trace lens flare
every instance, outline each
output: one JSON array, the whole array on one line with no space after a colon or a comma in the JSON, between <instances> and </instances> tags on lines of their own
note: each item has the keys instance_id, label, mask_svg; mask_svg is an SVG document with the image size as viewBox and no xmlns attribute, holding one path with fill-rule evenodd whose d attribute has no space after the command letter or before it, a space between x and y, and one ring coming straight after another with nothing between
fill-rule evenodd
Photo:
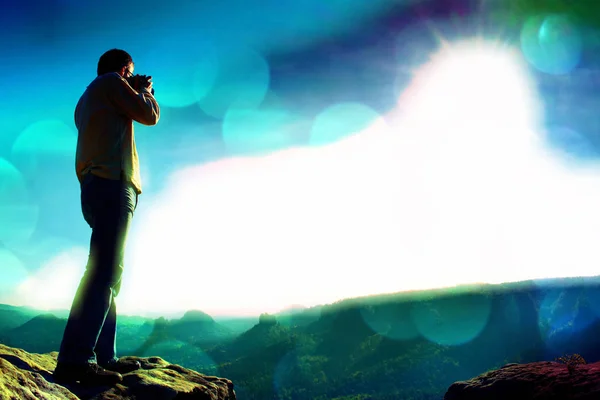
<instances>
[{"instance_id":1,"label":"lens flare","mask_svg":"<svg viewBox=\"0 0 600 400\"><path fill-rule=\"evenodd\" d=\"M551 289L545 293L540 306L538 318L541 337L549 349L557 349L564 348L564 344L570 342L578 333L597 321L598 317L594 311L595 306L589 303L589 300L598 299L597 295L589 298L580 290L575 290Z\"/></svg>"},{"instance_id":2,"label":"lens flare","mask_svg":"<svg viewBox=\"0 0 600 400\"><path fill-rule=\"evenodd\" d=\"M220 71L220 62L215 45L211 40L205 38L191 37L186 40L192 43L188 46L174 45L170 39L167 43L159 42L148 52L141 50L135 60L136 64L141 66L135 70L152 76L157 100L162 107L173 107L178 108L190 106L196 103L206 96L212 90ZM141 71L144 65L144 72ZM146 73L146 68L150 69Z\"/></svg>"},{"instance_id":3,"label":"lens flare","mask_svg":"<svg viewBox=\"0 0 600 400\"><path fill-rule=\"evenodd\" d=\"M222 49L218 52L219 70L215 83L205 96L199 99L197 104L207 115L217 118L221 118L231 109L254 109L262 103L268 91L270 83L270 68L265 58L256 51L250 48L241 46L230 46Z\"/></svg>"},{"instance_id":4,"label":"lens flare","mask_svg":"<svg viewBox=\"0 0 600 400\"><path fill-rule=\"evenodd\" d=\"M25 242L30 238L34 231L39 217L39 208L35 205L31 204L28 191L24 177L14 165L4 159L0 158L0 222L0 241L6 244Z\"/></svg>"},{"instance_id":5,"label":"lens flare","mask_svg":"<svg viewBox=\"0 0 600 400\"><path fill-rule=\"evenodd\" d=\"M487 323L491 312L491 298L486 296L460 296L441 299L433 301L426 301L415 303L411 311L412 318L419 332L426 338L435 343L443 345L458 345L466 343L478 336Z\"/></svg>"},{"instance_id":6,"label":"lens flare","mask_svg":"<svg viewBox=\"0 0 600 400\"><path fill-rule=\"evenodd\" d=\"M311 371L304 371L300 368L299 361L299 352L296 350L291 350L284 355L279 361L276 366L273 375L273 386L275 391L278 395L282 394L286 387L290 387L292 382L296 382L304 378L304 380ZM308 366L314 366L314 362L307 363ZM311 373L311 379L315 379L316 375Z\"/></svg>"},{"instance_id":7,"label":"lens flare","mask_svg":"<svg viewBox=\"0 0 600 400\"><path fill-rule=\"evenodd\" d=\"M360 132L372 125L377 124L382 125L381 117L375 110L361 103L339 103L331 106L322 111L315 119L310 135L310 145L323 145L333 143L339 140Z\"/></svg>"},{"instance_id":8,"label":"lens flare","mask_svg":"<svg viewBox=\"0 0 600 400\"><path fill-rule=\"evenodd\" d=\"M407 304L399 304L401 305L368 306L362 307L360 310L365 323L375 332L380 335L396 340L407 340L419 337L420 333L411 317L410 308Z\"/></svg>"},{"instance_id":9,"label":"lens flare","mask_svg":"<svg viewBox=\"0 0 600 400\"><path fill-rule=\"evenodd\" d=\"M18 137L12 145L11 154L11 158L23 173L29 176L39 172L39 168L44 168L48 158L65 157L72 158L76 148L77 136L73 128L64 123L62 120L42 120L33 123L26 128Z\"/></svg>"},{"instance_id":10,"label":"lens flare","mask_svg":"<svg viewBox=\"0 0 600 400\"><path fill-rule=\"evenodd\" d=\"M573 70L580 62L582 51L582 40L580 32L574 22L566 15L546 15L531 17L526 21L521 31L521 48L526 58L534 67L543 72L551 74L566 74Z\"/></svg>"}]
</instances>

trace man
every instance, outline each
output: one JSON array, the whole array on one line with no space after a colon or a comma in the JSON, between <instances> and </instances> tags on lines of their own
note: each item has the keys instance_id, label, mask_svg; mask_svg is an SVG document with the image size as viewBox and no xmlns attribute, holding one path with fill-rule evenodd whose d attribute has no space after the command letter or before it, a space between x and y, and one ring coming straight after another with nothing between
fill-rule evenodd
<instances>
[{"instance_id":1,"label":"man","mask_svg":"<svg viewBox=\"0 0 600 400\"><path fill-rule=\"evenodd\" d=\"M138 196L142 192L138 158L133 131L133 121L148 125L155 125L159 119L159 107L153 96L151 77L133 75L134 64L130 55L123 50L113 49L103 54L99 59L96 78L90 83L77 104L74 116L78 134L76 154L76 173L81 186L81 200L83 216L92 229L88 262L71 307L70 313L61 344L54 376L55 381L63 383L79 382L89 384L114 384L122 381L122 374L141 368L139 362L116 358L116 307L115 300L120 290L126 239L132 217L137 206Z\"/></svg>"}]
</instances>

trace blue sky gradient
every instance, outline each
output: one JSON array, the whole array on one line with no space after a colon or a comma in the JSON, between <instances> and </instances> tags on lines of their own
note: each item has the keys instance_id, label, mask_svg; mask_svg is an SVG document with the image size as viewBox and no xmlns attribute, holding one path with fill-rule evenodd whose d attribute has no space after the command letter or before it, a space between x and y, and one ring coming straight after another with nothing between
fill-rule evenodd
<instances>
[{"instance_id":1,"label":"blue sky gradient","mask_svg":"<svg viewBox=\"0 0 600 400\"><path fill-rule=\"evenodd\" d=\"M508 204L498 196L470 195L474 183L501 192L497 179L508 183L510 174L544 159L534 178L548 183L548 192L576 185L572 200L558 200L547 208L550 215L565 207L573 209L581 195L594 200L593 184L577 182L597 179L598 123L589 116L571 117L592 109L591 90L577 83L597 73L596 51L599 35L594 27L578 23L568 12L515 15L499 6L485 8L480 2L433 2L378 0L349 2L345 0L177 1L84 2L71 0L4 1L0 22L0 217L0 302L68 308L85 261L90 231L81 214L79 185L73 168L77 134L73 121L73 108L88 83L94 79L98 57L109 48L123 48L133 56L136 73L152 75L162 117L157 127L135 126L144 189L134 223L128 262L132 265L129 286L142 286L143 263L169 259L169 255L198 245L198 263L180 270L177 278L165 278L174 292L183 280L202 281L202 274L239 274L238 298L220 302L184 288L178 300L163 306L165 311L195 307L216 313L257 313L296 304L316 304L348 296L467 283L472 280L494 282L561 275L562 263L549 270L533 268L558 256L524 257L525 248L543 249L544 238L538 245L498 245L498 237L511 237L521 218L505 230L484 224L477 229L489 229L489 243L468 245L462 255L451 238L459 221L450 216L463 211L476 218L461 196L476 197L493 209ZM461 40L489 41L495 50L511 51L516 66L518 100L500 98L499 94L513 83L487 87L488 82L499 82L505 72L478 58L457 68L470 73L453 76L446 92L426 93L441 75L433 55ZM416 250L444 254L449 265L460 264L476 247L488 255L471 263L485 266L494 253L511 254L501 259L515 268L530 264L529 273L493 276L469 272L395 285L417 270L437 271L439 261ZM348 282L343 291L330 282L294 292L294 274L302 271L301 261L314 264L305 274L333 267L324 275ZM272 251L312 253L275 269L282 259L273 257L266 269L257 236L275 240ZM400 269L378 286L348 272L354 259L357 271L371 264ZM536 134L540 155L527 155L516 148L530 139L508 123L523 119ZM226 242L225 252L238 253L248 246L247 258L203 258L202 246L215 247L216 236ZM528 200L515 201L524 216L547 193L526 183L522 183ZM333 227L308 240L299 233L307 220ZM507 130L487 142L468 130L483 127ZM160 304L139 304L124 298L130 312L142 313L160 308ZM570 251L583 254L576 243L589 243L588 230L577 231ZM172 267L145 265L145 273L157 279ZM140 249L151 244L160 249L161 235L171 244L162 255ZM251 302L253 285L264 293L277 286L271 297ZM245 276L239 268L224 268L241 260L257 274ZM540 228L544 214L523 224ZM356 229L356 235L336 242L342 233ZM278 243L278 235L288 235L293 245ZM50 281L58 287L44 291L37 286ZM184 253L177 263L183 264L197 253ZM592 274L584 267L565 274ZM462 134L442 136L450 126ZM404 247L396 260L387 252ZM260 233L262 225L283 231ZM302 218L302 209L313 207L309 218ZM515 114L507 114L515 103L522 104ZM220 228L250 235L218 233ZM160 229L157 221L164 217L170 222ZM472 89L468 82L479 79L479 89ZM488 171L483 177L472 176L477 170ZM445 103L443 111L431 107Z\"/></svg>"}]
</instances>

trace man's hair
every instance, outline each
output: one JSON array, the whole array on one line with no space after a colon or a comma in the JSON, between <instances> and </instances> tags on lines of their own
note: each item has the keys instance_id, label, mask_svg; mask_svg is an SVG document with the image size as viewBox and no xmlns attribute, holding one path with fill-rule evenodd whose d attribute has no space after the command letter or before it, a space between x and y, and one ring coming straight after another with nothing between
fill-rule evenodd
<instances>
[{"instance_id":1,"label":"man's hair","mask_svg":"<svg viewBox=\"0 0 600 400\"><path fill-rule=\"evenodd\" d=\"M119 49L115 48L107 51L101 56L98 62L97 71L98 76L111 72L116 72L120 70L125 66L133 62L132 58L126 51Z\"/></svg>"}]
</instances>

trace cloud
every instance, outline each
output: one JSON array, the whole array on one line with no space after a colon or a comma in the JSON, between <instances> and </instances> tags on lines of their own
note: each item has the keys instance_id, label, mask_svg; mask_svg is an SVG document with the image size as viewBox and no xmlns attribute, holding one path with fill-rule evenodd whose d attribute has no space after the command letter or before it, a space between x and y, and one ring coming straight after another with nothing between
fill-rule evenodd
<instances>
[{"instance_id":1,"label":"cloud","mask_svg":"<svg viewBox=\"0 0 600 400\"><path fill-rule=\"evenodd\" d=\"M3 247L0 242L0 265L2 265L2 279L0 282L0 302L5 302L5 300L15 284L19 283L28 277L28 272L20 258L11 251Z\"/></svg>"},{"instance_id":2,"label":"cloud","mask_svg":"<svg viewBox=\"0 0 600 400\"><path fill-rule=\"evenodd\" d=\"M152 310L192 307L266 311L294 303L313 304L330 302L344 297L481 282L494 283L536 278L596 274L594 246L600 239L600 216L596 210L600 197L598 170L572 171L532 147L511 154L469 153L450 145L448 155L428 154L416 138L411 145L382 131L367 132L323 148L286 150L266 157L230 159L184 170L174 175L162 196L147 204L134 223L135 232L131 237L130 287L121 292Z\"/></svg>"},{"instance_id":3,"label":"cloud","mask_svg":"<svg viewBox=\"0 0 600 400\"><path fill-rule=\"evenodd\" d=\"M160 196L152 199L141 198L131 237L123 300L132 309L168 310L197 307L209 312L216 309L255 313L274 310L289 304L319 304L354 296L482 282L494 283L551 277L595 275L598 271L594 245L600 241L600 173L597 167L571 169L549 152L540 138L535 93L522 75L514 81L495 69L495 79L461 75L463 82L474 78L473 97L461 96L457 113L443 113L444 125L435 119L439 102L402 98L387 130L376 124L344 140L322 147L289 149L261 157L238 157L184 169L174 174ZM486 82L502 90L503 98L492 98L495 109L487 110L477 104L486 117L463 120L473 102L486 103ZM517 118L504 122L502 109L518 103ZM415 86L431 80L426 76L412 82ZM445 82L444 90L460 90L460 85L450 86ZM433 89L425 95L440 96ZM528 96L515 101L511 96Z\"/></svg>"},{"instance_id":4,"label":"cloud","mask_svg":"<svg viewBox=\"0 0 600 400\"><path fill-rule=\"evenodd\" d=\"M44 264L39 269L17 285L9 298L9 304L30 306L41 310L64 309L69 309L87 262L88 250L82 247L74 247L63 251L53 257Z\"/></svg>"}]
</instances>

